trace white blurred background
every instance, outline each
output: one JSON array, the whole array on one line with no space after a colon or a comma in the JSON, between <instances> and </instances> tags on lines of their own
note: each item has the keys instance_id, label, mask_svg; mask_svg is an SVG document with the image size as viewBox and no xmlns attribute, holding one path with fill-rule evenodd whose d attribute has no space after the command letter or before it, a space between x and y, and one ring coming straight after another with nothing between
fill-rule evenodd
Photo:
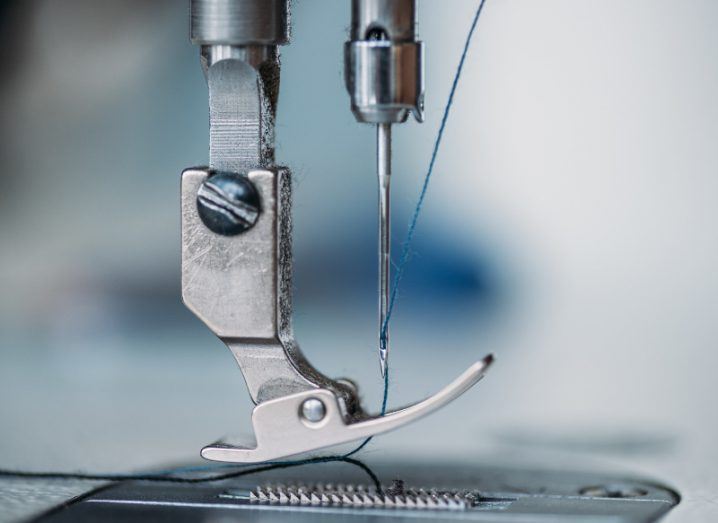
<instances>
[{"instance_id":1,"label":"white blurred background","mask_svg":"<svg viewBox=\"0 0 718 523\"><path fill-rule=\"evenodd\" d=\"M434 392L486 352L495 351L498 361L487 379L460 401L417 425L378 439L367 453L396 455L531 461L643 473L677 487L685 500L672 517L689 521L709 515L718 489L716 439L718 304L718 204L718 3L713 1L613 0L488 0L468 59L394 316L390 405L398 406ZM207 95L196 49L189 44L186 2L126 0L33 0L4 3L0 9L4 74L0 82L2 157L0 208L0 466L39 469L126 470L195 458L200 447L225 433L247 429L251 405L231 355L179 302L179 174L183 168L207 163ZM373 130L353 122L342 80L342 48L349 20L349 0L295 0L293 10L293 41L284 49L277 136L279 161L291 167L295 175L296 332L308 359L331 376L350 376L360 382L366 404L378 406L381 390L376 352L375 193ZM422 1L419 32L427 47L427 111L425 124L409 123L396 130L394 179L396 255L428 164L430 149L477 0Z\"/></svg>"}]
</instances>

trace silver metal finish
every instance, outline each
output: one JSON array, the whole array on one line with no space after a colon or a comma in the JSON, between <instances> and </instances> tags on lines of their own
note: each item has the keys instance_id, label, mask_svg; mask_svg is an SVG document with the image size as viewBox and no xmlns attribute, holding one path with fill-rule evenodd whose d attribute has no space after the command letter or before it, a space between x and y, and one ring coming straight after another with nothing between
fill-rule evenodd
<instances>
[{"instance_id":1,"label":"silver metal finish","mask_svg":"<svg viewBox=\"0 0 718 523\"><path fill-rule=\"evenodd\" d=\"M206 49L204 53L204 64L207 68L206 74L209 92L210 120L210 168L219 171L245 173L252 168L272 166L274 162L274 120L278 85L279 65L277 51L267 48L232 48L220 47Z\"/></svg>"},{"instance_id":2,"label":"silver metal finish","mask_svg":"<svg viewBox=\"0 0 718 523\"><path fill-rule=\"evenodd\" d=\"M197 211L196 196L209 173L208 169L188 169L182 175L182 294L185 304L216 334L229 346L243 373L254 403L318 387L334 389L344 399L346 387L321 375L303 358L294 339L291 327L291 250L290 183L288 171L253 170L247 174L258 190L262 203L262 211L254 227L240 236L232 237L218 235L212 232L202 223Z\"/></svg>"},{"instance_id":3,"label":"silver metal finish","mask_svg":"<svg viewBox=\"0 0 718 523\"><path fill-rule=\"evenodd\" d=\"M240 45L258 44L267 45L280 45L288 43L289 37L289 0L190 0L190 38L193 43L199 45L219 45L223 44Z\"/></svg>"},{"instance_id":4,"label":"silver metal finish","mask_svg":"<svg viewBox=\"0 0 718 523\"><path fill-rule=\"evenodd\" d=\"M253 168L273 166L274 162L274 121L279 83L279 57L276 46L287 44L289 40L289 0L190 0L190 36L193 43L201 46L201 63L208 83L210 112L210 169L243 174Z\"/></svg>"},{"instance_id":5,"label":"silver metal finish","mask_svg":"<svg viewBox=\"0 0 718 523\"><path fill-rule=\"evenodd\" d=\"M406 121L411 112L418 121L423 121L424 106L423 77L423 47L420 42L396 43L378 40L350 42L345 46L346 82L351 100L351 109L358 121L364 123L380 123L384 122L399 123Z\"/></svg>"},{"instance_id":6,"label":"silver metal finish","mask_svg":"<svg viewBox=\"0 0 718 523\"><path fill-rule=\"evenodd\" d=\"M400 41L410 41L416 38L417 15L416 10L416 0L352 0L352 17L351 40L366 40L373 31L380 30L386 33L389 40Z\"/></svg>"},{"instance_id":7,"label":"silver metal finish","mask_svg":"<svg viewBox=\"0 0 718 523\"><path fill-rule=\"evenodd\" d=\"M377 124L377 166L379 198L379 341L380 370L383 378L386 372L389 347L389 340L388 315L390 299L391 253L391 220L390 197L391 165L391 124L387 123Z\"/></svg>"},{"instance_id":8,"label":"silver metal finish","mask_svg":"<svg viewBox=\"0 0 718 523\"><path fill-rule=\"evenodd\" d=\"M391 239L390 228L391 124L404 122L411 111L419 122L423 120L423 46L416 38L416 0L353 0L350 39L345 45L345 78L350 97L352 111L359 122L377 124L377 168L379 195L378 289L379 293L379 344L380 366L382 377L386 375L389 348L388 315L390 296Z\"/></svg>"},{"instance_id":9,"label":"silver metal finish","mask_svg":"<svg viewBox=\"0 0 718 523\"><path fill-rule=\"evenodd\" d=\"M325 407L322 401L316 398L311 398L304 401L302 405L301 412L304 419L310 422L315 423L321 421L324 417L326 413Z\"/></svg>"},{"instance_id":10,"label":"silver metal finish","mask_svg":"<svg viewBox=\"0 0 718 523\"><path fill-rule=\"evenodd\" d=\"M256 442L219 442L202 449L202 456L207 459L227 462L254 463L272 460L349 442L390 431L417 420L446 405L457 398L481 379L494 359L488 355L485 359L470 366L464 373L443 389L427 399L383 416L357 418L351 419L344 414L334 392L324 389L317 389L289 395L260 403L253 409L252 418ZM312 397L321 400L326 408L326 414L320 423L308 424L302 422L298 415L304 402Z\"/></svg>"},{"instance_id":11,"label":"silver metal finish","mask_svg":"<svg viewBox=\"0 0 718 523\"><path fill-rule=\"evenodd\" d=\"M352 110L358 121L368 123L397 123L405 121L411 111L419 122L423 120L423 44L416 40L416 0L352 0L351 40L345 44L345 78L350 97Z\"/></svg>"}]
</instances>

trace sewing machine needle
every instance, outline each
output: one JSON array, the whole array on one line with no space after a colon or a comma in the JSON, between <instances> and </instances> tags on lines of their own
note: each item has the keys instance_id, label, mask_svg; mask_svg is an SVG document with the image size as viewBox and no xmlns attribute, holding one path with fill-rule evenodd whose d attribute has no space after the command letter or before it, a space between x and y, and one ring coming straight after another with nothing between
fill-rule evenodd
<instances>
[{"instance_id":1,"label":"sewing machine needle","mask_svg":"<svg viewBox=\"0 0 718 523\"><path fill-rule=\"evenodd\" d=\"M377 167L379 194L379 243L378 247L379 265L379 350L381 374L383 378L386 373L389 344L389 336L387 318L390 300L391 238L390 198L391 158L391 123L379 123L377 127Z\"/></svg>"}]
</instances>

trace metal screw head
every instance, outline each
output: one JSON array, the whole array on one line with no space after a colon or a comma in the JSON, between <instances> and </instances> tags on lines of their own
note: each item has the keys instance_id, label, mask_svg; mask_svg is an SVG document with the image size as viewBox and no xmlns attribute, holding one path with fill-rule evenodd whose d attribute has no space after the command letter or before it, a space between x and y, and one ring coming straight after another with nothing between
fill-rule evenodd
<instances>
[{"instance_id":1,"label":"metal screw head","mask_svg":"<svg viewBox=\"0 0 718 523\"><path fill-rule=\"evenodd\" d=\"M324 418L326 411L324 404L321 400L315 398L311 398L304 401L301 407L301 414L304 419L311 422L319 422Z\"/></svg>"},{"instance_id":2,"label":"metal screw head","mask_svg":"<svg viewBox=\"0 0 718 523\"><path fill-rule=\"evenodd\" d=\"M235 173L221 172L210 176L201 185L197 195L197 208L200 219L210 230L218 234L229 236L237 235L246 231L255 225L260 213L260 200L258 192L252 182L246 177Z\"/></svg>"}]
</instances>

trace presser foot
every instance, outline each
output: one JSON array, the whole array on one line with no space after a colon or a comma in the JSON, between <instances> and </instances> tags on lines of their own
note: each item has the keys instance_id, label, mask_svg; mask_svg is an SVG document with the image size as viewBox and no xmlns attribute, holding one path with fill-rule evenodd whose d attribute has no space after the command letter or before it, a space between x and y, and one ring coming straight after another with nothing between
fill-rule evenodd
<instances>
[{"instance_id":1,"label":"presser foot","mask_svg":"<svg viewBox=\"0 0 718 523\"><path fill-rule=\"evenodd\" d=\"M313 389L266 401L256 406L251 414L256 441L241 443L218 442L202 448L201 455L206 459L225 462L256 463L271 461L365 438L396 429L431 413L459 397L481 379L493 361L493 356L489 355L472 365L451 383L432 396L410 406L379 416L349 421L343 413L335 393L327 389Z\"/></svg>"}]
</instances>

